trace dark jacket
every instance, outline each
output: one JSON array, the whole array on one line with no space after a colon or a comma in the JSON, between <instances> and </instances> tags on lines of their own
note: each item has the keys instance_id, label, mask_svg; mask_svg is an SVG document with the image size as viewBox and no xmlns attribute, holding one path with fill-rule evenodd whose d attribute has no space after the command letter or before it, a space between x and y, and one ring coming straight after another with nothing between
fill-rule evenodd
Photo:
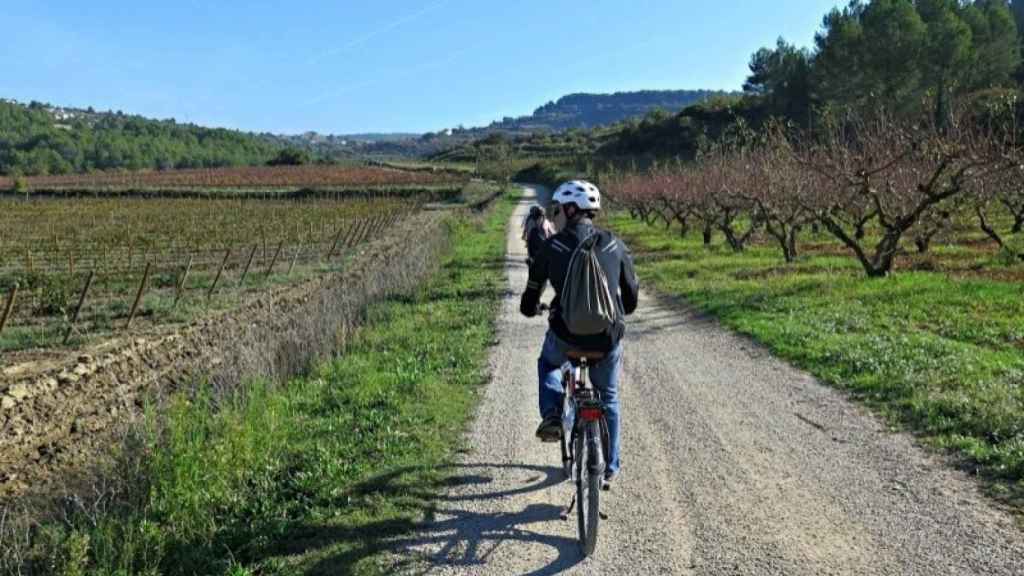
<instances>
[{"instance_id":1,"label":"dark jacket","mask_svg":"<svg viewBox=\"0 0 1024 576\"><path fill-rule=\"evenodd\" d=\"M543 250L544 245L547 240L542 226L535 226L528 232L527 243L527 247L528 257L533 260L537 260L538 256Z\"/></svg>"},{"instance_id":2,"label":"dark jacket","mask_svg":"<svg viewBox=\"0 0 1024 576\"><path fill-rule=\"evenodd\" d=\"M528 317L536 316L544 286L549 280L556 294L550 304L552 312L549 317L550 328L559 338L580 349L607 352L613 349L624 335L625 327L621 320L604 334L581 336L570 334L558 312L560 295L564 287L571 257L580 241L594 234L600 235L596 248L599 260L607 278L610 292L615 295L621 318L634 312L637 306L639 286L631 256L624 242L608 231L595 227L591 220L584 218L547 240L536 256L530 269L527 288L521 298L520 312Z\"/></svg>"}]
</instances>

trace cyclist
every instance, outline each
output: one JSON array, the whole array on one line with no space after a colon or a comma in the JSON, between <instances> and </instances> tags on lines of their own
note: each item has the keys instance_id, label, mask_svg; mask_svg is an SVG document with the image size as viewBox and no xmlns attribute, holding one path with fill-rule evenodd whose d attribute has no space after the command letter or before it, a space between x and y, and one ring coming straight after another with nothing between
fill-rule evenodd
<instances>
[{"instance_id":1,"label":"cyclist","mask_svg":"<svg viewBox=\"0 0 1024 576\"><path fill-rule=\"evenodd\" d=\"M536 258L537 253L541 250L545 241L549 238L554 235L556 231L553 225L547 218L544 209L539 205L532 206L528 215L523 224L523 230L522 239L527 242L528 262L532 263Z\"/></svg>"},{"instance_id":2,"label":"cyclist","mask_svg":"<svg viewBox=\"0 0 1024 576\"><path fill-rule=\"evenodd\" d=\"M552 198L557 234L546 241L530 267L528 284L521 298L520 310L523 315L534 318L540 311L540 299L546 282L550 282L555 292L550 305L549 326L538 362L539 390L539 404L542 421L535 434L544 442L558 442L561 434L561 410L564 391L561 380L561 368L567 361L566 351L575 350L604 353L604 358L590 368L591 382L600 392L605 405L609 436L608 466L605 475L605 489L620 470L620 411L618 393L618 380L621 370L624 316L633 313L637 307L639 286L630 252L623 241L608 231L595 227L593 219L601 208L600 190L591 183L577 180L564 183L556 189ZM601 266L607 278L610 294L617 295L618 319L611 328L600 334L583 336L570 334L559 313L559 299L564 287L571 259L578 243L594 234L599 235L595 249Z\"/></svg>"}]
</instances>

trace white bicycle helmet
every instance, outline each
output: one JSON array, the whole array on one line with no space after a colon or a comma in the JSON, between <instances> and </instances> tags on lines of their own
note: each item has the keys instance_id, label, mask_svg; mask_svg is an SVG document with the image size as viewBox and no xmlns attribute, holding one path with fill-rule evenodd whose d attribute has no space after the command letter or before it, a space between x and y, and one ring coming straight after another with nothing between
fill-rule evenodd
<instances>
[{"instance_id":1,"label":"white bicycle helmet","mask_svg":"<svg viewBox=\"0 0 1024 576\"><path fill-rule=\"evenodd\" d=\"M601 197L600 192L596 186L591 183L581 180L573 180L564 183L557 188L552 196L552 202L560 204L576 204L579 209L584 210L601 210Z\"/></svg>"}]
</instances>

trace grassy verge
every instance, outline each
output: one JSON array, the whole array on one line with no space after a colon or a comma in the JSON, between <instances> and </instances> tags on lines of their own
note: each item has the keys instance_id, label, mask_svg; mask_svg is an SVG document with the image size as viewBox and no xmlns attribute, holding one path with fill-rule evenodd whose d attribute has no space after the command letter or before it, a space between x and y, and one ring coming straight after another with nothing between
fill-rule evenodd
<instances>
[{"instance_id":1,"label":"grassy verge","mask_svg":"<svg viewBox=\"0 0 1024 576\"><path fill-rule=\"evenodd\" d=\"M780 251L773 246L755 246L738 255L721 246L703 247L698 233L686 239L659 226L648 226L620 214L611 218L610 225L625 237L637 255L639 274L650 285L720 319L724 325L751 336L767 345L773 352L863 400L900 425L918 433L932 445L953 450L967 468L985 475L994 494L1024 511L1024 290L1020 283L981 278L965 279L949 274L921 271L901 271L886 279L866 279L853 258L826 252L802 257L793 266L782 265ZM936 247L936 258L957 257L962 249L948 248L957 254L943 255L944 247Z\"/></svg>"},{"instance_id":2,"label":"grassy verge","mask_svg":"<svg viewBox=\"0 0 1024 576\"><path fill-rule=\"evenodd\" d=\"M433 278L414 294L372 306L367 325L341 357L284 386L253 384L245 395L218 401L211 397L179 398L167 409L147 414L145 427L126 445L117 479L106 488L111 495L96 506L67 505L66 519L29 532L10 527L0 531L0 545L19 552L0 566L13 574L14 562L32 558L30 574L372 574L380 571L376 558L389 539L411 530L429 508L430 499L444 483L443 464L450 459L474 404L476 388L486 381L486 359L503 284L504 228L513 203L504 200L485 219L452 224L453 251Z\"/></svg>"}]
</instances>

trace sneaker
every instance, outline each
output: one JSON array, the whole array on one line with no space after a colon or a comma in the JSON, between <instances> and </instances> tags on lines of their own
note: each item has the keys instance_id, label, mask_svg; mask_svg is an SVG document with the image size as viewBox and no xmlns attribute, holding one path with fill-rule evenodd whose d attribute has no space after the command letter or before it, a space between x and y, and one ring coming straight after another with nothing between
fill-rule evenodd
<instances>
[{"instance_id":1,"label":"sneaker","mask_svg":"<svg viewBox=\"0 0 1024 576\"><path fill-rule=\"evenodd\" d=\"M543 442L547 443L558 442L561 438L562 429L561 426L561 418L555 415L545 417L539 426L536 431L536 436Z\"/></svg>"},{"instance_id":2,"label":"sneaker","mask_svg":"<svg viewBox=\"0 0 1024 576\"><path fill-rule=\"evenodd\" d=\"M601 488L604 491L610 491L612 481L617 477L619 472L615 471L616 472L610 472L605 474L604 478L602 479Z\"/></svg>"}]
</instances>

